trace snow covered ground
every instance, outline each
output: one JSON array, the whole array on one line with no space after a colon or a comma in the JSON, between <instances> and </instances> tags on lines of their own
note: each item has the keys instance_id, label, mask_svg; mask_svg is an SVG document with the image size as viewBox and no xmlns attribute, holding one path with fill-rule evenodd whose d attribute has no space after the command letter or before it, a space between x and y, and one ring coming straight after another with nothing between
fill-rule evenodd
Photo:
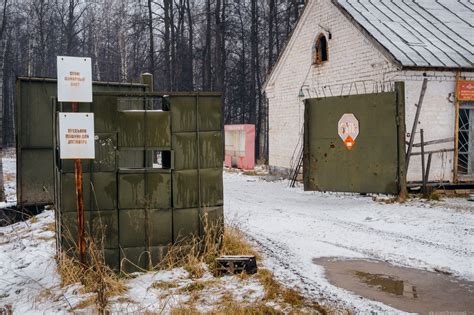
<instances>
[{"instance_id":1,"label":"snow covered ground","mask_svg":"<svg viewBox=\"0 0 474 315\"><path fill-rule=\"evenodd\" d=\"M5 227L0 227L0 315L3 307L10 305L15 314L65 314L73 311L86 314L94 313L94 306L87 302L94 294L82 293L81 285L77 284L61 287L61 280L56 266L55 253L54 213L50 209L31 219ZM145 273L138 273L129 279L123 279L128 290L122 295L111 298L109 302L112 312L116 314L141 314L147 312L167 314L173 309L191 301L198 311L210 311L223 298L230 295L238 303L244 301L248 303L262 299L264 295L264 288L255 277L244 279L234 276L214 277L208 270L199 279L192 279L187 271L181 268ZM204 283L203 288L194 292L191 288Z\"/></svg>"},{"instance_id":2,"label":"snow covered ground","mask_svg":"<svg viewBox=\"0 0 474 315\"><path fill-rule=\"evenodd\" d=\"M333 286L325 279L323 268L313 263L313 258L326 257L363 258L383 260L396 265L433 271L435 269L451 272L458 277L469 280L474 280L474 203L461 199L450 199L443 201L425 201L416 199L403 204L389 204L373 201L371 197L366 197L354 194L345 194L310 192L304 192L302 188L288 188L287 181L267 182L257 177L247 176L235 173L224 173L225 205L226 221L238 222L251 239L257 243L266 256L266 264L276 271L277 278L290 285L296 286L312 298L340 302L349 307L361 311L397 311L387 306L362 298L342 289Z\"/></svg>"},{"instance_id":3,"label":"snow covered ground","mask_svg":"<svg viewBox=\"0 0 474 315\"><path fill-rule=\"evenodd\" d=\"M264 263L285 285L299 289L312 299L362 312L369 311L398 311L381 303L368 300L332 285L325 278L323 268L313 263L314 258L325 257L368 258L384 260L396 265L428 270L444 270L464 279L474 281L474 203L461 199L450 199L428 202L416 199L403 204L387 204L354 194L345 194L305 192L300 188L288 188L285 181L267 182L258 177L241 175L237 173L224 173L226 221L233 224L237 223L259 247L264 255ZM61 288L55 260L54 217L53 211L46 211L31 220L0 228L0 309L5 305L11 304L14 312L19 314L44 313L65 313L69 310L85 310L80 306L92 296L81 292L79 284ZM128 290L125 294L111 300L112 310L118 313L164 312L196 297L186 292L186 287L193 283L187 272L181 269L141 274L134 278L124 280ZM258 301L264 293L261 284L253 278L244 280L225 276L198 294L198 308L203 311L210 310L219 298L232 291L235 300ZM3 159L8 201L15 201L15 157ZM208 271L199 281L216 281ZM152 286L158 282L170 282L172 287Z\"/></svg>"},{"instance_id":4,"label":"snow covered ground","mask_svg":"<svg viewBox=\"0 0 474 315\"><path fill-rule=\"evenodd\" d=\"M0 203L0 206L4 206L6 204L16 204L16 159L14 153L8 151L4 152L3 165L4 179L4 183L6 199L6 203Z\"/></svg>"}]
</instances>

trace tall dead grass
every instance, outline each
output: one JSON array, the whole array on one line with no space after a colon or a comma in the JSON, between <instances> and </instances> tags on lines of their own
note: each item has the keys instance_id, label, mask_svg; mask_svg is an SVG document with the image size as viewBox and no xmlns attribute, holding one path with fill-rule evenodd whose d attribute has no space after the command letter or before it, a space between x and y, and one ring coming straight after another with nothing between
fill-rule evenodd
<instances>
[{"instance_id":1,"label":"tall dead grass","mask_svg":"<svg viewBox=\"0 0 474 315\"><path fill-rule=\"evenodd\" d=\"M216 258L225 255L254 255L260 260L258 253L246 239L244 233L239 229L237 225L226 225L225 228L222 220L210 222L206 214L202 219L204 232L202 237L195 236L181 239L181 240L169 246L168 251L163 260L157 267L157 269L172 269L178 267L182 267L189 272L192 278L201 278L205 270L206 264L212 273L217 269Z\"/></svg>"},{"instance_id":2,"label":"tall dead grass","mask_svg":"<svg viewBox=\"0 0 474 315\"><path fill-rule=\"evenodd\" d=\"M86 235L86 242L88 246L87 257L87 264L83 265L77 257L73 254L72 250L68 252L64 251L60 251L57 256L58 270L61 280L61 286L66 286L79 283L83 284L82 293L95 293L93 300L99 314L104 314L108 313L107 306L110 297L120 295L126 291L126 287L116 273L111 268L106 265L103 253L103 246L98 246L95 242L94 238ZM70 235L70 242L75 243Z\"/></svg>"}]
</instances>

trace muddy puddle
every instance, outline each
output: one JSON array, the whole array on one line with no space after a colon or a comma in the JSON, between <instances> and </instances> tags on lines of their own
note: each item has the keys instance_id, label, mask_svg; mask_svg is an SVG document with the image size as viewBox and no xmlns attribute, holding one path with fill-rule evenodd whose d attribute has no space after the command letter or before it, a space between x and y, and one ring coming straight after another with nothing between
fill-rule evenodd
<instances>
[{"instance_id":1,"label":"muddy puddle","mask_svg":"<svg viewBox=\"0 0 474 315\"><path fill-rule=\"evenodd\" d=\"M336 286L347 290L371 300L378 301L403 311L425 314L457 314L461 315L474 314L474 282L465 281L445 274L414 269L394 266L385 262L368 260L344 260L336 258L319 258L313 260L314 263L324 267L326 276L330 283Z\"/></svg>"}]
</instances>

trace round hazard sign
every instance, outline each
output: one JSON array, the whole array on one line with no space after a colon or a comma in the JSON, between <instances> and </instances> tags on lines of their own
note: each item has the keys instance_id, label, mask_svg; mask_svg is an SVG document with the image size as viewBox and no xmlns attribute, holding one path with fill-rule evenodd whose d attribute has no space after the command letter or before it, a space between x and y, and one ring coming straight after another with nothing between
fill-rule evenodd
<instances>
[{"instance_id":1,"label":"round hazard sign","mask_svg":"<svg viewBox=\"0 0 474 315\"><path fill-rule=\"evenodd\" d=\"M343 114L338 123L338 133L340 137L344 143L347 149L351 150L355 144L355 141L359 133L359 123L356 117L351 112Z\"/></svg>"}]
</instances>

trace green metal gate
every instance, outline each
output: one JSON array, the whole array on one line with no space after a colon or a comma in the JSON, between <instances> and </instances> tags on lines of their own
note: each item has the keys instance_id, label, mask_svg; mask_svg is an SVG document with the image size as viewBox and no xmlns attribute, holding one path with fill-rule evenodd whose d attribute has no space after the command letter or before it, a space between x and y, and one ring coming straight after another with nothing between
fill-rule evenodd
<instances>
[{"instance_id":1,"label":"green metal gate","mask_svg":"<svg viewBox=\"0 0 474 315\"><path fill-rule=\"evenodd\" d=\"M54 156L54 123L56 108L55 100L57 92L55 79L43 78L18 77L16 87L16 99L15 106L16 124L17 166L17 203L22 206L29 206L53 203L54 191L54 167L55 163ZM130 84L102 82L93 82L93 92L108 91L145 91L147 86L143 84ZM95 103L102 102L99 98Z\"/></svg>"},{"instance_id":2,"label":"green metal gate","mask_svg":"<svg viewBox=\"0 0 474 315\"><path fill-rule=\"evenodd\" d=\"M193 236L203 236L205 216L211 225L222 225L223 216L221 97L219 93L177 93L169 94L145 92L146 85L126 86L115 85L114 89L94 91L92 104L79 103L79 112L93 112L95 121L95 160L82 160L84 204L86 232L104 251L104 257L107 264L115 269L128 272L150 268L160 262L170 245ZM73 160L59 160L56 131L57 118L60 113L73 111L70 103L56 103L51 95L48 103L46 97L37 107L51 108L48 119L41 124L45 129L46 137L51 136L47 153L53 157L47 160L23 165L19 168L20 177L26 179L30 177L40 178L43 174L51 187L45 197L33 199L19 198L19 200L41 203L53 203L47 196L54 197L57 218L58 244L61 250L72 253L76 252L77 222L74 170ZM29 114L19 119L19 123L31 129L39 127L28 117L34 107L20 99L21 111ZM24 187L20 195L42 196L36 184L31 187ZM55 96L55 81L45 84L51 93ZM29 86L21 85L22 93L30 93ZM33 161L37 155L36 151L31 150ZM24 159L25 149L18 154ZM19 147L24 148L24 142L19 141Z\"/></svg>"},{"instance_id":3,"label":"green metal gate","mask_svg":"<svg viewBox=\"0 0 474 315\"><path fill-rule=\"evenodd\" d=\"M404 106L403 83L397 83L395 91L381 93L309 99L305 100L304 143L304 190L398 194L405 180L404 161ZM338 133L338 123L342 116L348 113L353 114L359 122L359 133L352 148L348 150Z\"/></svg>"}]
</instances>

